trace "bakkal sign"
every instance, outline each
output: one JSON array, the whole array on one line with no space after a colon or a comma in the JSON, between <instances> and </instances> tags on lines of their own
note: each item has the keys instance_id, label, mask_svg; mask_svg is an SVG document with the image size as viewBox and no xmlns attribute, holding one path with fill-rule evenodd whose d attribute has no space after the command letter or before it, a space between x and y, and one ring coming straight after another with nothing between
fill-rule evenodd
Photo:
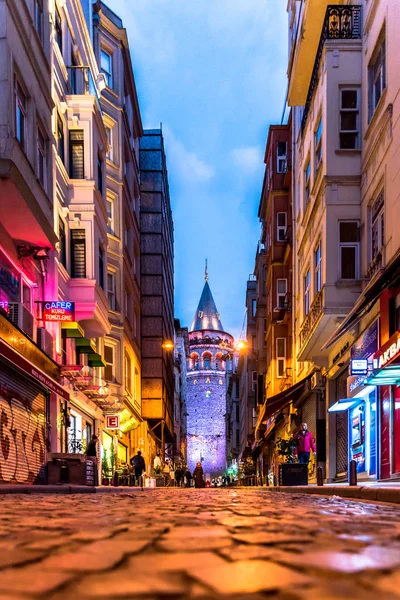
<instances>
[{"instance_id":1,"label":"bakkal sign","mask_svg":"<svg viewBox=\"0 0 400 600\"><path fill-rule=\"evenodd\" d=\"M106 424L105 429L119 429L120 427L120 417L119 413L114 415L106 415Z\"/></svg>"},{"instance_id":2,"label":"bakkal sign","mask_svg":"<svg viewBox=\"0 0 400 600\"><path fill-rule=\"evenodd\" d=\"M73 302L65 301L51 301L47 302L42 302L42 309L43 307L42 314L43 320L47 322L74 322L75 318L75 306Z\"/></svg>"},{"instance_id":3,"label":"bakkal sign","mask_svg":"<svg viewBox=\"0 0 400 600\"><path fill-rule=\"evenodd\" d=\"M400 358L400 332L396 332L374 355L373 361L375 370L377 368L382 368L390 362L396 358Z\"/></svg>"},{"instance_id":4,"label":"bakkal sign","mask_svg":"<svg viewBox=\"0 0 400 600\"><path fill-rule=\"evenodd\" d=\"M350 369L351 373L350 373L352 376L367 375L368 371L368 361L365 357L365 359L352 359L350 362Z\"/></svg>"}]
</instances>

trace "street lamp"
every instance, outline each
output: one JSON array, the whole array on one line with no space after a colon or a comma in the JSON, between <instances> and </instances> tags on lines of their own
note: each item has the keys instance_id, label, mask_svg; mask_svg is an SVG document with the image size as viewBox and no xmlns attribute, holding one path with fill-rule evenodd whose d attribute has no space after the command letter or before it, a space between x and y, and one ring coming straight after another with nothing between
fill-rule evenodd
<instances>
[{"instance_id":1,"label":"street lamp","mask_svg":"<svg viewBox=\"0 0 400 600\"><path fill-rule=\"evenodd\" d=\"M174 344L172 340L166 339L162 344L162 348L168 351L170 351L174 349Z\"/></svg>"},{"instance_id":2,"label":"street lamp","mask_svg":"<svg viewBox=\"0 0 400 600\"><path fill-rule=\"evenodd\" d=\"M247 340L242 339L237 343L236 348L236 350L239 352L243 352L247 350L248 349L248 345Z\"/></svg>"}]
</instances>

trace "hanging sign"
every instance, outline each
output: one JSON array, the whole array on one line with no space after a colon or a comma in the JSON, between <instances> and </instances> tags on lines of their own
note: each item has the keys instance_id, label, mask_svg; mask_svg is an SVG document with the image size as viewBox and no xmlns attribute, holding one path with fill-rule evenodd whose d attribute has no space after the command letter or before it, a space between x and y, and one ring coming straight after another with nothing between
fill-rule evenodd
<instances>
[{"instance_id":1,"label":"hanging sign","mask_svg":"<svg viewBox=\"0 0 400 600\"><path fill-rule=\"evenodd\" d=\"M42 317L44 321L49 322L74 322L75 318L75 305L73 302L65 301L49 301L42 303Z\"/></svg>"},{"instance_id":2,"label":"hanging sign","mask_svg":"<svg viewBox=\"0 0 400 600\"><path fill-rule=\"evenodd\" d=\"M106 415L106 422L105 429L119 429L120 427L120 417L119 413L114 415Z\"/></svg>"},{"instance_id":3,"label":"hanging sign","mask_svg":"<svg viewBox=\"0 0 400 600\"><path fill-rule=\"evenodd\" d=\"M367 375L368 371L368 360L366 359L352 359L350 362L350 368L351 374L352 376L361 375Z\"/></svg>"},{"instance_id":4,"label":"hanging sign","mask_svg":"<svg viewBox=\"0 0 400 600\"><path fill-rule=\"evenodd\" d=\"M374 368L381 368L395 359L398 359L400 354L400 332L396 332L374 355L373 358Z\"/></svg>"}]
</instances>

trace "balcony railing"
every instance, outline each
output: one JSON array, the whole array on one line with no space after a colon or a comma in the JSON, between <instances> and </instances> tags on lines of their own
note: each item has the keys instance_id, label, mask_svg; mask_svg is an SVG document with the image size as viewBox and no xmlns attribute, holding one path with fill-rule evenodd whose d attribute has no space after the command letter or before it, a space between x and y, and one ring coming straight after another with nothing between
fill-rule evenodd
<instances>
[{"instance_id":1,"label":"balcony railing","mask_svg":"<svg viewBox=\"0 0 400 600\"><path fill-rule=\"evenodd\" d=\"M98 92L92 73L90 66L67 66L67 69L69 77L70 90L72 95L90 95L95 96L100 112L101 110L100 101Z\"/></svg>"},{"instance_id":2,"label":"balcony railing","mask_svg":"<svg viewBox=\"0 0 400 600\"><path fill-rule=\"evenodd\" d=\"M306 124L314 92L317 85L319 73L319 69L325 43L326 40L351 39L361 39L362 35L362 25L361 21L362 13L362 9L361 5L329 5L327 9L313 70L301 124L301 130L303 135Z\"/></svg>"},{"instance_id":3,"label":"balcony railing","mask_svg":"<svg viewBox=\"0 0 400 600\"><path fill-rule=\"evenodd\" d=\"M316 296L311 306L310 311L303 321L300 331L300 348L303 348L306 342L311 335L323 311L324 306L323 301L323 288Z\"/></svg>"}]
</instances>

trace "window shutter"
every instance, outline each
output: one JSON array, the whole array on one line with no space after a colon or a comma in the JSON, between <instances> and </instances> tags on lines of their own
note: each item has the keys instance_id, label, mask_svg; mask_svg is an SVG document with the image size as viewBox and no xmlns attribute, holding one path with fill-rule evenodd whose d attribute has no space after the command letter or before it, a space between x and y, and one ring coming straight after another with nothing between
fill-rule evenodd
<instances>
[{"instance_id":1,"label":"window shutter","mask_svg":"<svg viewBox=\"0 0 400 600\"><path fill-rule=\"evenodd\" d=\"M85 234L85 230L73 229L71 232L71 269L72 271L71 276L75 278L86 278L86 255Z\"/></svg>"},{"instance_id":2,"label":"window shutter","mask_svg":"<svg viewBox=\"0 0 400 600\"><path fill-rule=\"evenodd\" d=\"M84 179L84 134L83 130L70 130L70 177L73 179Z\"/></svg>"}]
</instances>

